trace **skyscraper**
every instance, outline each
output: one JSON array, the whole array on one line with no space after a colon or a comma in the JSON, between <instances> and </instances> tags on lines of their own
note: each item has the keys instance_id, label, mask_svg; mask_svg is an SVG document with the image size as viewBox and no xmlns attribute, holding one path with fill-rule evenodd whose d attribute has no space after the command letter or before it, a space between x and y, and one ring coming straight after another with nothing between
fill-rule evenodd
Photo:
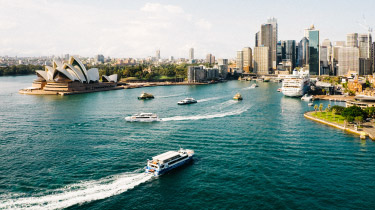
<instances>
[{"instance_id":1,"label":"skyscraper","mask_svg":"<svg viewBox=\"0 0 375 210\"><path fill-rule=\"evenodd\" d=\"M305 31L308 35L309 50L308 51L308 57L309 71L310 75L320 75L320 68L319 49L320 42L319 39L319 30L316 30L313 24L309 29L305 30Z\"/></svg>"},{"instance_id":2,"label":"skyscraper","mask_svg":"<svg viewBox=\"0 0 375 210\"><path fill-rule=\"evenodd\" d=\"M284 47L283 54L283 59L286 59L291 61L292 67L293 70L296 66L296 44L295 40L287 40L282 42L284 42L283 49Z\"/></svg>"},{"instance_id":3,"label":"skyscraper","mask_svg":"<svg viewBox=\"0 0 375 210\"><path fill-rule=\"evenodd\" d=\"M237 51L236 64L236 66L239 70L241 73L243 70L243 60L244 62L243 55L243 51Z\"/></svg>"},{"instance_id":4,"label":"skyscraper","mask_svg":"<svg viewBox=\"0 0 375 210\"><path fill-rule=\"evenodd\" d=\"M342 76L347 75L347 74L349 71L359 73L359 48L357 47L339 47L338 50L338 76Z\"/></svg>"},{"instance_id":5,"label":"skyscraper","mask_svg":"<svg viewBox=\"0 0 375 210\"><path fill-rule=\"evenodd\" d=\"M206 63L213 64L214 62L214 56L211 54L207 54L206 57Z\"/></svg>"},{"instance_id":6,"label":"skyscraper","mask_svg":"<svg viewBox=\"0 0 375 210\"><path fill-rule=\"evenodd\" d=\"M260 33L261 39L259 47L263 46L268 47L269 50L268 54L269 53L268 57L269 61L269 67L272 68L272 40L273 26L270 24L262 24ZM275 63L276 61L276 56L275 58ZM275 47L276 49L276 44ZM276 54L276 51L275 52Z\"/></svg>"},{"instance_id":7,"label":"skyscraper","mask_svg":"<svg viewBox=\"0 0 375 210\"><path fill-rule=\"evenodd\" d=\"M276 69L277 64L276 61L276 47L278 40L278 28L277 19L273 17L267 20L267 23L272 25L272 40L270 49L271 53L271 57L272 67L274 69Z\"/></svg>"},{"instance_id":8,"label":"skyscraper","mask_svg":"<svg viewBox=\"0 0 375 210\"><path fill-rule=\"evenodd\" d=\"M321 47L320 48L320 62L321 74L326 75L330 74L332 58L332 45L329 39L325 39L322 43Z\"/></svg>"},{"instance_id":9,"label":"skyscraper","mask_svg":"<svg viewBox=\"0 0 375 210\"><path fill-rule=\"evenodd\" d=\"M194 60L194 48L190 48L189 51L189 59L190 61Z\"/></svg>"},{"instance_id":10,"label":"skyscraper","mask_svg":"<svg viewBox=\"0 0 375 210\"><path fill-rule=\"evenodd\" d=\"M352 34L347 34L347 39L346 46L349 47L358 47L358 33L350 33Z\"/></svg>"},{"instance_id":11,"label":"skyscraper","mask_svg":"<svg viewBox=\"0 0 375 210\"><path fill-rule=\"evenodd\" d=\"M158 50L156 50L156 58L158 61L161 57L160 56L160 49Z\"/></svg>"},{"instance_id":12,"label":"skyscraper","mask_svg":"<svg viewBox=\"0 0 375 210\"><path fill-rule=\"evenodd\" d=\"M261 45L261 34L259 30L255 35L255 47L257 47Z\"/></svg>"},{"instance_id":13,"label":"skyscraper","mask_svg":"<svg viewBox=\"0 0 375 210\"><path fill-rule=\"evenodd\" d=\"M250 47L246 47L242 49L243 55L243 70L247 72L250 72L252 69L252 49Z\"/></svg>"},{"instance_id":14,"label":"skyscraper","mask_svg":"<svg viewBox=\"0 0 375 210\"><path fill-rule=\"evenodd\" d=\"M359 37L358 44L360 52L360 53L359 57L369 59L371 57L372 39L371 34L360 34Z\"/></svg>"},{"instance_id":15,"label":"skyscraper","mask_svg":"<svg viewBox=\"0 0 375 210\"><path fill-rule=\"evenodd\" d=\"M269 58L269 47L263 46L259 47L255 47L254 50L254 72L259 75L262 75L269 74L270 67Z\"/></svg>"},{"instance_id":16,"label":"skyscraper","mask_svg":"<svg viewBox=\"0 0 375 210\"><path fill-rule=\"evenodd\" d=\"M305 37L304 36L300 42L299 41L298 50L298 54L299 52L298 59L298 66L300 67L304 67L308 64L308 60L309 56L308 57L309 51L309 42L307 38Z\"/></svg>"}]
</instances>

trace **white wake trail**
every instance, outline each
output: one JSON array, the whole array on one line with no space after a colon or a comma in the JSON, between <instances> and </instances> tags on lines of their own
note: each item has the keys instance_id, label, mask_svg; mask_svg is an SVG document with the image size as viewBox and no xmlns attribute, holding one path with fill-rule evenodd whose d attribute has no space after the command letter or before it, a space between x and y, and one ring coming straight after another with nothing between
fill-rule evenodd
<instances>
[{"instance_id":1,"label":"white wake trail","mask_svg":"<svg viewBox=\"0 0 375 210\"><path fill-rule=\"evenodd\" d=\"M163 118L162 121L176 121L193 120L210 119L214 118L218 118L235 115L239 115L248 110L251 107L244 107L233 111L225 112L218 113L205 115L187 116L178 116L166 118Z\"/></svg>"},{"instance_id":2,"label":"white wake trail","mask_svg":"<svg viewBox=\"0 0 375 210\"><path fill-rule=\"evenodd\" d=\"M224 97L211 97L213 98L209 98L197 100L197 102L205 102L209 101L216 100L223 98Z\"/></svg>"},{"instance_id":3,"label":"white wake trail","mask_svg":"<svg viewBox=\"0 0 375 210\"><path fill-rule=\"evenodd\" d=\"M247 87L245 88L241 89L244 90L255 89L255 87Z\"/></svg>"},{"instance_id":4,"label":"white wake trail","mask_svg":"<svg viewBox=\"0 0 375 210\"><path fill-rule=\"evenodd\" d=\"M177 95L173 95L161 96L156 96L156 98L167 98L181 96L185 94L175 94Z\"/></svg>"},{"instance_id":5,"label":"white wake trail","mask_svg":"<svg viewBox=\"0 0 375 210\"><path fill-rule=\"evenodd\" d=\"M120 194L134 187L151 179L152 175L144 173L126 173L122 174L107 177L94 181L87 181L77 184L73 184L57 190L54 190L47 195L41 195L41 196L17 198L0 201L0 209L60 209L75 205L97 200L103 199Z\"/></svg>"}]
</instances>

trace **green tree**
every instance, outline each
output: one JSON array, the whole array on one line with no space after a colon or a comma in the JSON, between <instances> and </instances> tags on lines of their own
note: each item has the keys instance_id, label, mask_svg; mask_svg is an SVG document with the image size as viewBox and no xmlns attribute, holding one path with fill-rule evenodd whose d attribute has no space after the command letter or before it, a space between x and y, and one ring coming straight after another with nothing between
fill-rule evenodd
<instances>
[{"instance_id":1,"label":"green tree","mask_svg":"<svg viewBox=\"0 0 375 210\"><path fill-rule=\"evenodd\" d=\"M323 108L323 104L321 103L319 106L319 111L322 112Z\"/></svg>"},{"instance_id":2,"label":"green tree","mask_svg":"<svg viewBox=\"0 0 375 210\"><path fill-rule=\"evenodd\" d=\"M314 108L314 109L316 113L318 109L318 105L316 104L315 103Z\"/></svg>"},{"instance_id":3,"label":"green tree","mask_svg":"<svg viewBox=\"0 0 375 210\"><path fill-rule=\"evenodd\" d=\"M345 108L343 112L342 111L342 116L350 122L354 121L354 118L358 116L361 116L363 120L367 118L367 114L366 111L362 110L360 107L356 106L350 106L352 107Z\"/></svg>"},{"instance_id":4,"label":"green tree","mask_svg":"<svg viewBox=\"0 0 375 210\"><path fill-rule=\"evenodd\" d=\"M358 126L360 126L363 121L363 117L361 116L356 116L354 119Z\"/></svg>"},{"instance_id":5,"label":"green tree","mask_svg":"<svg viewBox=\"0 0 375 210\"><path fill-rule=\"evenodd\" d=\"M341 115L341 114L345 109L345 107L340 106L336 105L334 106L333 107L332 105L331 110L335 110L336 114Z\"/></svg>"}]
</instances>

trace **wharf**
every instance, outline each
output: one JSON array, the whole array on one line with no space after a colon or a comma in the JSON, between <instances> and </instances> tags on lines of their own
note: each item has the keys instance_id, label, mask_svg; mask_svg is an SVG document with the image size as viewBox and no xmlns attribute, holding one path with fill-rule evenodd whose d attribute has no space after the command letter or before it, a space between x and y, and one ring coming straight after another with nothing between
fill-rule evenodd
<instances>
[{"instance_id":1,"label":"wharf","mask_svg":"<svg viewBox=\"0 0 375 210\"><path fill-rule=\"evenodd\" d=\"M338 95L337 95L317 95L313 96L313 99L316 100L326 100L333 101L344 102L352 100L354 100L354 98L355 96Z\"/></svg>"},{"instance_id":2,"label":"wharf","mask_svg":"<svg viewBox=\"0 0 375 210\"><path fill-rule=\"evenodd\" d=\"M375 129L372 122L364 123L362 124L363 128L355 131L354 126L351 125L343 126L339 124L333 122L329 122L325 120L317 118L311 115L315 112L313 111L309 111L311 112L306 112L304 115L305 118L327 125L343 130L347 132L359 135L361 135L362 132L364 132L370 139L375 140Z\"/></svg>"}]
</instances>

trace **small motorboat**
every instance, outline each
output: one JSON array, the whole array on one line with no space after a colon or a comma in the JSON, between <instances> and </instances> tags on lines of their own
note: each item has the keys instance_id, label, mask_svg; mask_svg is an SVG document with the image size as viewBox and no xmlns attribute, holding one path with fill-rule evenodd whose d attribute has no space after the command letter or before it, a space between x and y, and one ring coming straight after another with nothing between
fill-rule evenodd
<instances>
[{"instance_id":1,"label":"small motorboat","mask_svg":"<svg viewBox=\"0 0 375 210\"><path fill-rule=\"evenodd\" d=\"M152 94L146 93L143 92L138 98L139 99L153 99L154 97Z\"/></svg>"},{"instance_id":2,"label":"small motorboat","mask_svg":"<svg viewBox=\"0 0 375 210\"><path fill-rule=\"evenodd\" d=\"M311 95L305 94L302 98L301 96L301 100L306 101L312 101L313 100L313 96Z\"/></svg>"},{"instance_id":3,"label":"small motorboat","mask_svg":"<svg viewBox=\"0 0 375 210\"><path fill-rule=\"evenodd\" d=\"M232 98L235 100L243 100L242 96L238 93Z\"/></svg>"},{"instance_id":4,"label":"small motorboat","mask_svg":"<svg viewBox=\"0 0 375 210\"><path fill-rule=\"evenodd\" d=\"M257 84L253 84L252 83L251 88L255 88L259 86Z\"/></svg>"},{"instance_id":5,"label":"small motorboat","mask_svg":"<svg viewBox=\"0 0 375 210\"><path fill-rule=\"evenodd\" d=\"M277 92L281 92L282 90L283 89L279 88L278 87Z\"/></svg>"},{"instance_id":6,"label":"small motorboat","mask_svg":"<svg viewBox=\"0 0 375 210\"><path fill-rule=\"evenodd\" d=\"M177 104L180 105L185 105L189 104L198 103L196 102L198 101L193 98L185 98L185 99L178 102Z\"/></svg>"},{"instance_id":7,"label":"small motorboat","mask_svg":"<svg viewBox=\"0 0 375 210\"><path fill-rule=\"evenodd\" d=\"M311 102L307 104L309 105L307 106L311 106L315 105Z\"/></svg>"}]
</instances>

